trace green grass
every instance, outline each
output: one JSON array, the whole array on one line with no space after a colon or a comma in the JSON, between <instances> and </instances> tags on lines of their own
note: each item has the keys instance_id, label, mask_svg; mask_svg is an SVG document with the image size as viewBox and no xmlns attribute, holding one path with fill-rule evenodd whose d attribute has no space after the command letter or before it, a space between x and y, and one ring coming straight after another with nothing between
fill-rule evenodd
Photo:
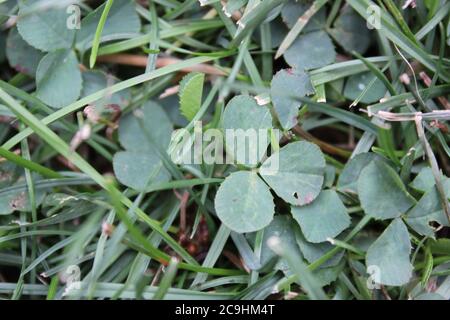
<instances>
[{"instance_id":1,"label":"green grass","mask_svg":"<svg viewBox=\"0 0 450 320\"><path fill-rule=\"evenodd\" d=\"M450 213L449 200L450 150L449 146L450 92L450 4L444 0L421 1L416 8L402 9L403 1L389 0L298 1L302 8L294 18L287 0L242 1L243 5L230 17L224 12L220 1L175 1L129 1L125 23L118 24L113 12L120 1L108 1L94 22L88 51L80 52L75 34L63 50L74 50L81 68L63 76L73 80L81 71L83 88L77 99L56 110L42 93L46 85L54 85L52 95L69 96L73 87L60 87L52 81L52 65L43 80L35 77L39 54L27 41L19 21L19 41L11 36L16 21L7 18L17 15L25 21L29 15L46 15L40 5L20 13L16 0L0 2L0 258L0 299L226 299L396 299L449 298L450 264ZM307 140L319 146L326 162L325 179L320 188L336 192L352 221L343 232L320 243L309 241L291 213L291 206L266 180L262 181L273 197L276 217L289 222L273 234L274 225L242 235L216 216L215 195L230 173L244 171L259 173L258 169L223 164L179 165L173 162L159 136L165 121L151 125L139 116L140 108L150 100L161 105L172 126L193 132L198 120L207 128L222 130L228 101L244 93L265 101L275 128L283 134L279 141L271 128L270 146L278 153L288 144ZM354 175L354 191L340 185L350 163L365 153L392 167L393 177L379 188L407 193L411 205L396 215L381 220L361 196L361 179ZM412 251L404 253L413 272L406 282L371 288L368 261L373 258L373 246L396 221L405 226ZM126 147L120 131L126 117L134 118L141 128L134 139L146 140L138 154L154 153L158 164L141 191L120 183L113 159ZM332 41L337 57L332 61L304 71L287 64L296 42L318 30ZM193 70L205 73L204 96L193 119L184 119L180 111L177 88L183 76ZM288 74L305 71L314 93L307 96L297 96L305 83L290 81L280 92L272 88L272 79L279 70L293 68ZM274 96L281 96L297 107L296 126L284 128ZM313 40L293 57L308 56L300 63L312 63L326 55ZM378 4L380 29L371 30L366 39L357 38L371 15L367 7ZM82 18L90 15L99 3L95 1L81 1ZM432 223L431 234L419 228L415 210ZM342 15L353 13L343 40L339 41ZM399 235L384 252L395 251L405 237ZM378 203L402 207L387 194ZM366 72L368 81L352 87L350 83ZM86 106L96 106L98 119L87 116ZM376 183L363 186L379 198ZM71 275L81 282L69 290ZM171 178L161 181L157 176L166 171ZM327 228L321 222L316 227L318 233ZM93 77L101 75L104 83L95 82ZM133 23L139 24L141 29L132 31ZM367 40L367 48L356 47ZM62 24L67 15L63 8ZM383 262L384 254L375 257ZM397 272L407 273L405 266Z\"/></svg>"}]
</instances>

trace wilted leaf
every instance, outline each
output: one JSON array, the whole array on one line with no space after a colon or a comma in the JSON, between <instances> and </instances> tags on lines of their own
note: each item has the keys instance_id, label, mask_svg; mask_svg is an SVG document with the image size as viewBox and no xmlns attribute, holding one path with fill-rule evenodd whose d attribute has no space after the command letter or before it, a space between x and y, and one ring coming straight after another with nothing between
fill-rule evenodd
<instances>
[{"instance_id":1,"label":"wilted leaf","mask_svg":"<svg viewBox=\"0 0 450 320\"><path fill-rule=\"evenodd\" d=\"M377 219L386 219L399 217L415 204L415 200L409 194L397 173L388 165L378 160L373 160L367 167L363 169L358 179L358 193L362 207L367 214Z\"/></svg>"},{"instance_id":2,"label":"wilted leaf","mask_svg":"<svg viewBox=\"0 0 450 320\"><path fill-rule=\"evenodd\" d=\"M275 192L279 196L288 203L299 206L311 203L319 194L323 184L324 179L325 161L323 154L317 145L304 141L289 144L270 156L263 164L260 169L260 173L263 178Z\"/></svg>"},{"instance_id":3,"label":"wilted leaf","mask_svg":"<svg viewBox=\"0 0 450 320\"><path fill-rule=\"evenodd\" d=\"M240 233L253 232L261 229L267 226L273 220L274 212L274 207L273 198L267 185L253 172L240 171L231 174L221 185L217 192L215 200L215 207L217 215L222 222L232 230Z\"/></svg>"},{"instance_id":4,"label":"wilted leaf","mask_svg":"<svg viewBox=\"0 0 450 320\"><path fill-rule=\"evenodd\" d=\"M371 246L367 251L366 262L367 267L372 267L375 272L373 275L373 280L378 283L385 285L398 286L406 284L411 279L413 269L409 259L411 247L408 230L401 219L395 219L385 230L381 235Z\"/></svg>"},{"instance_id":5,"label":"wilted leaf","mask_svg":"<svg viewBox=\"0 0 450 320\"><path fill-rule=\"evenodd\" d=\"M336 192L332 190L325 190L320 193L316 200L314 200L311 204L300 207L291 206L291 212L293 216L299 224L306 239L311 242L316 243L327 241L328 238L333 238L340 234L344 230L350 226L350 218L345 207Z\"/></svg>"},{"instance_id":6,"label":"wilted leaf","mask_svg":"<svg viewBox=\"0 0 450 320\"><path fill-rule=\"evenodd\" d=\"M305 72L292 69L284 69L276 73L271 82L271 99L280 122L284 129L289 129L294 127L297 123L298 110L301 104L295 97L302 97L315 93L309 77Z\"/></svg>"}]
</instances>

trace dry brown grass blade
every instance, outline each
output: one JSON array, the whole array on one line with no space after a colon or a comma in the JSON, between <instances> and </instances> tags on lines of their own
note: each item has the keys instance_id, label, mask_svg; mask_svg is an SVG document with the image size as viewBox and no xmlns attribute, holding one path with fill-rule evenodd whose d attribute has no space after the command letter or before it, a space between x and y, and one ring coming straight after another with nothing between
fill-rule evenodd
<instances>
[{"instance_id":1,"label":"dry brown grass blade","mask_svg":"<svg viewBox=\"0 0 450 320\"><path fill-rule=\"evenodd\" d=\"M104 55L98 57L98 61L103 62L112 63L145 68L147 64L148 57L143 55L125 54L114 54L112 55ZM223 76L226 74L223 71L211 65L205 64L199 64L194 66L182 69L183 72L194 72L192 71L201 72L206 74L213 75ZM160 68L181 62L182 60L176 58L168 57L159 57L156 62L156 67Z\"/></svg>"},{"instance_id":2,"label":"dry brown grass blade","mask_svg":"<svg viewBox=\"0 0 450 320\"><path fill-rule=\"evenodd\" d=\"M432 85L432 81L430 77L428 76L426 72L422 71L419 75L426 86L429 87ZM437 99L445 109L450 110L450 103L446 98L441 96L442 97L437 97Z\"/></svg>"},{"instance_id":3,"label":"dry brown grass blade","mask_svg":"<svg viewBox=\"0 0 450 320\"><path fill-rule=\"evenodd\" d=\"M294 127L293 126L292 130L296 135L301 137L308 141L312 142L316 144L325 152L331 154L337 155L345 158L349 158L351 156L351 152L334 146L323 141L315 137L309 133L305 131L299 126L298 125Z\"/></svg>"}]
</instances>

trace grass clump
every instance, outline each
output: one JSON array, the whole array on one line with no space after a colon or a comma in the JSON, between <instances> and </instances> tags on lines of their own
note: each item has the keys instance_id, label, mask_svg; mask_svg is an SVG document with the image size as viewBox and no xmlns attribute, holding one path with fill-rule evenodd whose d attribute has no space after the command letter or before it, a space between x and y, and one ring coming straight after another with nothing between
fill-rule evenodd
<instances>
[{"instance_id":1,"label":"grass clump","mask_svg":"<svg viewBox=\"0 0 450 320\"><path fill-rule=\"evenodd\" d=\"M443 1L348 0L344 1L301 0L195 1L74 1L0 0L0 295L3 299L210 299L449 299L450 241L450 164L449 160L450 76L450 3Z\"/></svg>"}]
</instances>

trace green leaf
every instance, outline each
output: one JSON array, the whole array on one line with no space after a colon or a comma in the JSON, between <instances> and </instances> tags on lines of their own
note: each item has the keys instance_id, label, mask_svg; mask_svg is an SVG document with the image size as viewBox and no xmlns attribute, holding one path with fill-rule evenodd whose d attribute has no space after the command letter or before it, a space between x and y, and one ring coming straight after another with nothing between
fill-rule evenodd
<instances>
[{"instance_id":1,"label":"green leaf","mask_svg":"<svg viewBox=\"0 0 450 320\"><path fill-rule=\"evenodd\" d=\"M265 154L270 141L269 134L269 129L272 128L272 117L269 109L265 106L259 106L253 97L246 95L238 95L229 101L225 109L223 116L223 128L225 131L226 146L228 155L232 157L239 163L251 167L256 167Z\"/></svg>"},{"instance_id":2,"label":"green leaf","mask_svg":"<svg viewBox=\"0 0 450 320\"><path fill-rule=\"evenodd\" d=\"M325 169L325 179L324 186L327 188L332 188L334 184L336 177L336 167L335 167L332 165L327 165Z\"/></svg>"},{"instance_id":3,"label":"green leaf","mask_svg":"<svg viewBox=\"0 0 450 320\"><path fill-rule=\"evenodd\" d=\"M284 216L278 215L273 220L264 230L261 252L261 264L263 267L267 266L277 258L277 254L270 249L267 242L270 238L274 236L279 238L284 247L288 249L291 254L296 254L302 257L299 247L296 241L295 233L293 227L296 225L292 224L295 222L289 216L283 215ZM282 270L286 271L289 267L286 261L281 258L275 265L274 269L278 270Z\"/></svg>"},{"instance_id":4,"label":"green leaf","mask_svg":"<svg viewBox=\"0 0 450 320\"><path fill-rule=\"evenodd\" d=\"M135 9L134 1L128 0L115 0L108 14L108 18L106 21L101 34L100 43L113 40L125 39L138 34L141 28L141 25L139 17ZM76 48L82 52L84 52L91 47L98 25L106 3L104 3L84 18L81 22L81 28L77 31L76 38Z\"/></svg>"},{"instance_id":5,"label":"green leaf","mask_svg":"<svg viewBox=\"0 0 450 320\"><path fill-rule=\"evenodd\" d=\"M8 161L6 162L1 162L0 165L0 188L5 188L10 186L18 179L19 175L16 165L12 163L14 162Z\"/></svg>"},{"instance_id":6,"label":"green leaf","mask_svg":"<svg viewBox=\"0 0 450 320\"><path fill-rule=\"evenodd\" d=\"M289 129L293 127L297 124L297 120L298 110L301 104L295 97L302 97L315 93L309 77L305 72L292 69L283 69L276 73L271 82L270 92L272 101L279 120L284 129Z\"/></svg>"},{"instance_id":7,"label":"green leaf","mask_svg":"<svg viewBox=\"0 0 450 320\"><path fill-rule=\"evenodd\" d=\"M170 180L170 175L163 163L157 148L167 149L170 141L173 128L171 123L167 115L159 105L151 101L149 101L140 108L122 118L119 124L119 141L127 151L115 153L113 160L113 164L114 172L117 178L121 183L138 191L150 191L154 185L166 182Z\"/></svg>"},{"instance_id":8,"label":"green leaf","mask_svg":"<svg viewBox=\"0 0 450 320\"><path fill-rule=\"evenodd\" d=\"M309 3L305 3L294 0L289 0L283 7L281 14L283 21L289 29L292 29L297 22L300 17L310 8L311 4ZM315 31L319 30L324 28L326 20L326 12L325 8L321 8L309 21L302 31L304 33Z\"/></svg>"},{"instance_id":9,"label":"green leaf","mask_svg":"<svg viewBox=\"0 0 450 320\"><path fill-rule=\"evenodd\" d=\"M202 73L195 72L191 72L184 77L180 83L179 95L180 99L180 109L181 113L185 116L188 121L192 121L195 116L201 107L205 75Z\"/></svg>"},{"instance_id":10,"label":"green leaf","mask_svg":"<svg viewBox=\"0 0 450 320\"><path fill-rule=\"evenodd\" d=\"M425 236L434 237L435 235L435 229L429 224L433 221L445 226L450 226L449 221L442 207L438 191L434 185L433 185L430 190L426 192L414 207L410 210L406 216L406 221L408 225L418 233ZM446 178L443 182L443 188L446 192L447 199L450 198L450 179ZM447 205L450 205L447 200Z\"/></svg>"},{"instance_id":11,"label":"green leaf","mask_svg":"<svg viewBox=\"0 0 450 320\"><path fill-rule=\"evenodd\" d=\"M329 298L322 289L322 281L319 282L305 263L300 255L290 251L288 246L287 248L278 238L274 237L270 239L269 246L273 250L279 255L287 262L289 269L283 270L286 276L290 277L288 278L294 277L295 281L301 286L302 290L306 292L307 296L312 300L326 300Z\"/></svg>"},{"instance_id":12,"label":"green leaf","mask_svg":"<svg viewBox=\"0 0 450 320\"><path fill-rule=\"evenodd\" d=\"M119 141L124 148L129 151L145 152L154 150L153 144L149 141L151 140L166 149L169 144L173 128L171 123L167 115L161 107L155 102L149 101L143 105L141 109L138 109L122 118L119 124Z\"/></svg>"},{"instance_id":13,"label":"green leaf","mask_svg":"<svg viewBox=\"0 0 450 320\"><path fill-rule=\"evenodd\" d=\"M100 71L86 71L82 73L83 85L80 98L83 98L91 95L99 91L107 88L113 85L117 82L117 79ZM122 91L115 93L111 95L105 95L105 98L96 101L90 104L99 108L100 109L104 107L109 104L116 104L122 109L129 105L131 98L131 91L127 89Z\"/></svg>"},{"instance_id":14,"label":"green leaf","mask_svg":"<svg viewBox=\"0 0 450 320\"><path fill-rule=\"evenodd\" d=\"M253 172L240 171L233 173L222 183L217 192L215 200L215 207L217 215L222 222L233 231L240 233L253 232L264 228L273 220L274 212L274 207L273 198L267 185Z\"/></svg>"},{"instance_id":15,"label":"green leaf","mask_svg":"<svg viewBox=\"0 0 450 320\"><path fill-rule=\"evenodd\" d=\"M383 159L380 155L373 153L361 153L352 158L348 161L339 177L337 184L337 189L342 192L352 193L357 194L357 182L361 172L366 166L374 160L378 160L382 161Z\"/></svg>"},{"instance_id":16,"label":"green leaf","mask_svg":"<svg viewBox=\"0 0 450 320\"><path fill-rule=\"evenodd\" d=\"M327 253L331 251L334 247L330 242L314 243L307 241L305 237L299 228L296 233L296 239L301 251L303 256L309 263L313 263L324 256ZM322 264L318 270L325 268L337 266L343 257L344 255L344 251L340 251Z\"/></svg>"},{"instance_id":17,"label":"green leaf","mask_svg":"<svg viewBox=\"0 0 450 320\"><path fill-rule=\"evenodd\" d=\"M299 256L299 259L304 259L312 264L322 257L334 247L328 242L319 243L317 244L308 242L304 237L299 227L293 222L292 218L285 216L277 216L284 219L283 224L279 223L280 227L282 227L275 231L285 232L280 234L281 244L287 249L286 251L295 256ZM327 260L319 267L311 268L311 264L308 269L313 269L313 275L316 281L322 287L328 284L336 279L338 274L342 271L343 263L340 263L345 252L341 251ZM293 274L285 259L281 259L275 267L280 267L287 277L291 278ZM264 237L268 231L271 226L271 225L264 230ZM294 237L293 241L297 244L292 244L292 232L294 232ZM300 285L302 285L300 281L296 281ZM299 247L301 251L297 251ZM264 249L262 253L264 256Z\"/></svg>"},{"instance_id":18,"label":"green leaf","mask_svg":"<svg viewBox=\"0 0 450 320\"><path fill-rule=\"evenodd\" d=\"M277 19L268 24L268 27L264 26L263 28L268 28L270 31L270 42L268 41L269 39L267 39L267 46L270 48L275 48L276 50L281 43L286 35L288 31L285 24L281 21ZM255 40L260 41L262 45L262 41L261 37L264 32L261 32L261 28L260 28L256 30L255 31L255 35L254 33ZM265 32L265 36L268 38L268 36L267 36L269 32Z\"/></svg>"},{"instance_id":19,"label":"green leaf","mask_svg":"<svg viewBox=\"0 0 450 320\"><path fill-rule=\"evenodd\" d=\"M413 269L409 259L411 247L408 230L401 219L395 219L385 230L381 235L368 249L366 259L366 265L368 268L373 266L374 270L379 270L374 275L374 280L380 284L394 286L398 286L406 284L411 279ZM376 279L378 274L379 279Z\"/></svg>"},{"instance_id":20,"label":"green leaf","mask_svg":"<svg viewBox=\"0 0 450 320\"><path fill-rule=\"evenodd\" d=\"M293 205L300 206L311 203L319 194L323 184L325 167L326 166L324 157L318 146L309 142L303 141L289 144L275 153L263 163L260 169L260 173L263 178L275 192L279 196L287 202Z\"/></svg>"},{"instance_id":21,"label":"green leaf","mask_svg":"<svg viewBox=\"0 0 450 320\"><path fill-rule=\"evenodd\" d=\"M352 9L351 7L345 6L342 11L341 15L336 20L334 24L334 28L330 30L330 34L341 47L348 52L355 51L362 54L368 50L371 40L370 33L366 21L359 16L357 12Z\"/></svg>"},{"instance_id":22,"label":"green leaf","mask_svg":"<svg viewBox=\"0 0 450 320\"><path fill-rule=\"evenodd\" d=\"M44 51L54 51L60 49L66 49L71 48L75 35L75 29L71 29L67 27L67 23L68 15L65 7L52 7L43 9L39 8L33 8L39 0L24 0L19 2L19 17L17 23L18 31L24 40L37 49Z\"/></svg>"},{"instance_id":23,"label":"green leaf","mask_svg":"<svg viewBox=\"0 0 450 320\"><path fill-rule=\"evenodd\" d=\"M432 171L431 167L425 167L421 169L419 173L411 183L410 186L411 187L416 190L420 191L424 193L432 189L435 184L435 180Z\"/></svg>"},{"instance_id":24,"label":"green leaf","mask_svg":"<svg viewBox=\"0 0 450 320\"><path fill-rule=\"evenodd\" d=\"M323 31L317 31L304 34L299 36L286 51L283 55L286 61L290 66L299 70L307 70L319 68L327 65L335 61L336 57L336 54L334 46L328 34Z\"/></svg>"},{"instance_id":25,"label":"green leaf","mask_svg":"<svg viewBox=\"0 0 450 320\"><path fill-rule=\"evenodd\" d=\"M9 65L19 72L26 74L30 76L35 77L38 65L44 54L40 51L31 46L25 41L21 37L16 27L14 27L9 32L6 44L6 55L8 59Z\"/></svg>"},{"instance_id":26,"label":"green leaf","mask_svg":"<svg viewBox=\"0 0 450 320\"><path fill-rule=\"evenodd\" d=\"M324 268L320 268L316 270L313 271L313 274L320 285L322 287L329 285L337 279L342 273L345 266L345 262L341 262L341 263L333 267Z\"/></svg>"},{"instance_id":27,"label":"green leaf","mask_svg":"<svg viewBox=\"0 0 450 320\"><path fill-rule=\"evenodd\" d=\"M415 200L407 191L402 181L394 169L385 163L378 160L373 160L367 167L363 169L358 179L358 193L362 208L368 215L377 219L387 219L399 217L415 204Z\"/></svg>"},{"instance_id":28,"label":"green leaf","mask_svg":"<svg viewBox=\"0 0 450 320\"><path fill-rule=\"evenodd\" d=\"M293 216L299 224L306 239L311 242L316 243L327 241L327 239L336 237L338 235L344 230L350 226L350 218L345 207L336 192L332 190L325 190L320 193L316 200L314 200L311 204L301 207L291 206L291 212Z\"/></svg>"},{"instance_id":29,"label":"green leaf","mask_svg":"<svg viewBox=\"0 0 450 320\"><path fill-rule=\"evenodd\" d=\"M153 153L149 151L144 152L130 151L123 152L119 152L114 155L113 162L113 166L116 177L121 183L140 192L147 191L152 184L168 182L170 179L170 175L164 167L162 162L156 153Z\"/></svg>"},{"instance_id":30,"label":"green leaf","mask_svg":"<svg viewBox=\"0 0 450 320\"><path fill-rule=\"evenodd\" d=\"M254 2L255 6L250 10L246 10L246 11L240 20L240 28L235 32L234 37L230 43L230 47L236 47L241 43L243 39L247 36L259 25L265 21L269 21L277 16L281 10L281 4L287 0L265 0L263 1Z\"/></svg>"},{"instance_id":31,"label":"green leaf","mask_svg":"<svg viewBox=\"0 0 450 320\"><path fill-rule=\"evenodd\" d=\"M343 95L350 100L355 100L364 92L365 92L364 96L359 100L363 103L368 104L372 103L377 102L384 97L387 91L385 86L382 81L378 79L370 72L365 72L367 73L362 73L349 77L346 83Z\"/></svg>"},{"instance_id":32,"label":"green leaf","mask_svg":"<svg viewBox=\"0 0 450 320\"><path fill-rule=\"evenodd\" d=\"M36 73L37 93L37 97L50 106L57 108L61 108L72 103L78 99L80 95L82 87L82 78L77 59L74 52L70 50L66 50L62 49L54 52L48 53L40 62Z\"/></svg>"},{"instance_id":33,"label":"green leaf","mask_svg":"<svg viewBox=\"0 0 450 320\"><path fill-rule=\"evenodd\" d=\"M439 238L441 239L433 240L429 240L428 243L433 254L445 255L449 256L450 254L450 238Z\"/></svg>"},{"instance_id":34,"label":"green leaf","mask_svg":"<svg viewBox=\"0 0 450 320\"><path fill-rule=\"evenodd\" d=\"M299 34L307 28L311 20L313 20L315 15L319 12L323 13L321 16L321 22L325 28L325 11L321 10L328 0L315 0L307 9L303 8L302 13L298 16L293 25L289 26L290 30L283 40L278 49L275 56L276 59L282 55L291 45L297 38ZM322 25L318 27L321 29ZM294 15L290 16L294 18ZM297 8L296 6L292 9Z\"/></svg>"}]
</instances>

